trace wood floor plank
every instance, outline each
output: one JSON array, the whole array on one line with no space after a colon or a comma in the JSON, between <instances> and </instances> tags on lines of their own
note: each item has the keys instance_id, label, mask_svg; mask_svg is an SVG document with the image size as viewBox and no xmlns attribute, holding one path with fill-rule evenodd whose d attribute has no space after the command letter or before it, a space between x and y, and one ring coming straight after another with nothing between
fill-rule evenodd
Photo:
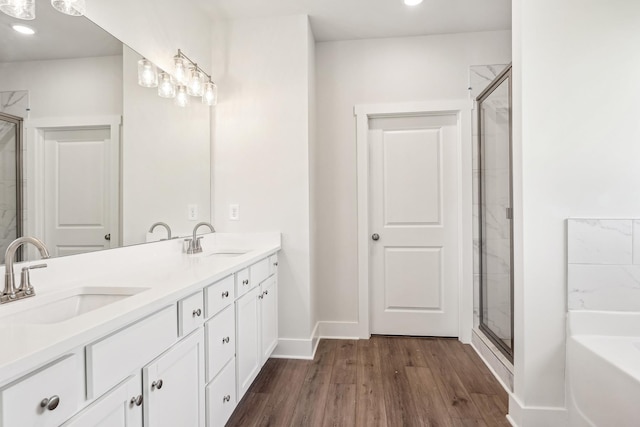
<instances>
[{"instance_id":1,"label":"wood floor plank","mask_svg":"<svg viewBox=\"0 0 640 427\"><path fill-rule=\"evenodd\" d=\"M464 345L464 349L467 354L479 371L482 372L486 381L494 385L494 393L499 397L502 404L503 404L504 408L508 408L508 392L504 388L498 381L490 370L485 364L477 353L475 349L470 345Z\"/></svg>"},{"instance_id":2,"label":"wood floor plank","mask_svg":"<svg viewBox=\"0 0 640 427\"><path fill-rule=\"evenodd\" d=\"M497 390L492 382L487 381L483 372L479 369L479 365L473 362L464 349L464 344L457 340L439 340L438 343L444 353L451 356L450 361L456 361L453 364L456 372L463 383L468 393L477 393L489 395L495 394Z\"/></svg>"},{"instance_id":3,"label":"wood floor plank","mask_svg":"<svg viewBox=\"0 0 640 427\"><path fill-rule=\"evenodd\" d=\"M255 393L248 391L230 418L226 425L228 427L251 427L255 426L258 420L256 414L261 413L266 405L270 395L263 393Z\"/></svg>"},{"instance_id":4,"label":"wood floor plank","mask_svg":"<svg viewBox=\"0 0 640 427\"><path fill-rule=\"evenodd\" d=\"M331 382L333 384L356 384L356 370L357 348L357 340L340 340L336 345L334 362L332 371Z\"/></svg>"},{"instance_id":5,"label":"wood floor plank","mask_svg":"<svg viewBox=\"0 0 640 427\"><path fill-rule=\"evenodd\" d=\"M258 393L262 394L271 392L277 383L277 379L281 372L283 367L286 363L286 359L269 359L262 368L257 377L247 392Z\"/></svg>"},{"instance_id":6,"label":"wood floor plank","mask_svg":"<svg viewBox=\"0 0 640 427\"><path fill-rule=\"evenodd\" d=\"M420 343L421 339L406 337L397 337L397 343L400 350L398 357L402 358L404 365L408 367L428 367Z\"/></svg>"},{"instance_id":7,"label":"wood floor plank","mask_svg":"<svg viewBox=\"0 0 640 427\"><path fill-rule=\"evenodd\" d=\"M356 426L379 427L386 427L387 423L382 380L380 361L376 337L369 340L359 340L357 344L357 376L356 415Z\"/></svg>"},{"instance_id":8,"label":"wood floor plank","mask_svg":"<svg viewBox=\"0 0 640 427\"><path fill-rule=\"evenodd\" d=\"M319 343L314 360L308 368L294 411L290 425L303 427L310 426L317 426L321 425L324 415L335 354L335 350L337 343L335 340L323 340Z\"/></svg>"},{"instance_id":9,"label":"wood floor plank","mask_svg":"<svg viewBox=\"0 0 640 427\"><path fill-rule=\"evenodd\" d=\"M482 417L469 395L454 369L449 360L451 356L443 352L442 348L439 344L438 340L430 339L421 340L421 344L424 350L424 354L431 369L444 402L448 409L450 416L461 420L474 420L481 421Z\"/></svg>"},{"instance_id":10,"label":"wood floor plank","mask_svg":"<svg viewBox=\"0 0 640 427\"><path fill-rule=\"evenodd\" d=\"M274 390L269 394L269 398L265 406L258 416L257 426L288 426L292 418L301 387L302 387L310 362L302 360L286 360L286 363L282 366L282 371L274 385Z\"/></svg>"},{"instance_id":11,"label":"wood floor plank","mask_svg":"<svg viewBox=\"0 0 640 427\"><path fill-rule=\"evenodd\" d=\"M422 420L410 390L410 386L405 371L404 358L401 353L401 349L400 338L382 337L379 342L379 358L385 362L381 364L381 372L383 384L385 409L387 417L387 424L390 426L422 426Z\"/></svg>"},{"instance_id":12,"label":"wood floor plank","mask_svg":"<svg viewBox=\"0 0 640 427\"><path fill-rule=\"evenodd\" d=\"M488 426L505 427L509 427L510 424L506 418L505 412L501 407L501 403L497 395L488 395L473 393L471 393L471 398L480 411Z\"/></svg>"},{"instance_id":13,"label":"wood floor plank","mask_svg":"<svg viewBox=\"0 0 640 427\"><path fill-rule=\"evenodd\" d=\"M322 424L323 427L347 427L356 426L355 420L356 404L356 384L334 384L330 384L325 413Z\"/></svg>"},{"instance_id":14,"label":"wood floor plank","mask_svg":"<svg viewBox=\"0 0 640 427\"><path fill-rule=\"evenodd\" d=\"M416 403L422 419L423 425L433 427L452 427L452 425L448 410L443 401L434 377L430 369L419 367L407 366L405 368L412 392L415 397Z\"/></svg>"}]
</instances>

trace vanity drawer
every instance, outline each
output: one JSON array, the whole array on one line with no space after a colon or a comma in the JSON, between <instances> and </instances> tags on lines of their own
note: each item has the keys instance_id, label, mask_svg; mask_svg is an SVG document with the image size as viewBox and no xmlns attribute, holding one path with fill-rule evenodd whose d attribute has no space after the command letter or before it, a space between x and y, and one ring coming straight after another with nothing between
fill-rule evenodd
<instances>
[{"instance_id":1,"label":"vanity drawer","mask_svg":"<svg viewBox=\"0 0 640 427\"><path fill-rule=\"evenodd\" d=\"M215 377L222 368L235 354L235 306L231 305L205 324L206 340L206 381L208 382Z\"/></svg>"},{"instance_id":2,"label":"vanity drawer","mask_svg":"<svg viewBox=\"0 0 640 427\"><path fill-rule=\"evenodd\" d=\"M204 306L203 291L196 292L197 293L183 299L178 302L178 324L179 336L185 336L196 329L204 323Z\"/></svg>"},{"instance_id":3,"label":"vanity drawer","mask_svg":"<svg viewBox=\"0 0 640 427\"><path fill-rule=\"evenodd\" d=\"M247 268L236 272L235 275L236 297L239 297L243 295L251 289L251 284L249 276L249 269Z\"/></svg>"},{"instance_id":4,"label":"vanity drawer","mask_svg":"<svg viewBox=\"0 0 640 427\"><path fill-rule=\"evenodd\" d=\"M272 275L277 273L278 260L278 256L279 255L275 254L269 257L269 274Z\"/></svg>"},{"instance_id":5,"label":"vanity drawer","mask_svg":"<svg viewBox=\"0 0 640 427\"><path fill-rule=\"evenodd\" d=\"M212 427L220 427L224 426L233 412L236 406L236 394L235 363L235 359L232 360L206 389L207 426Z\"/></svg>"},{"instance_id":6,"label":"vanity drawer","mask_svg":"<svg viewBox=\"0 0 640 427\"><path fill-rule=\"evenodd\" d=\"M2 427L27 426L57 426L73 415L78 409L83 399L82 363L80 355L72 354L8 386L0 392L0 414ZM43 400L48 398L48 403ZM44 403L45 407L40 406Z\"/></svg>"},{"instance_id":7,"label":"vanity drawer","mask_svg":"<svg viewBox=\"0 0 640 427\"><path fill-rule=\"evenodd\" d=\"M205 301L206 317L208 318L214 315L233 302L235 297L234 277L232 275L219 281L204 289Z\"/></svg>"},{"instance_id":8,"label":"vanity drawer","mask_svg":"<svg viewBox=\"0 0 640 427\"><path fill-rule=\"evenodd\" d=\"M268 278L270 275L269 260L270 259L266 258L250 266L250 278L253 285L258 285Z\"/></svg>"},{"instance_id":9,"label":"vanity drawer","mask_svg":"<svg viewBox=\"0 0 640 427\"><path fill-rule=\"evenodd\" d=\"M172 305L109 336L91 344L86 347L87 396L90 400L99 396L123 380L134 371L152 360L172 345L177 339L177 315L176 304Z\"/></svg>"}]
</instances>

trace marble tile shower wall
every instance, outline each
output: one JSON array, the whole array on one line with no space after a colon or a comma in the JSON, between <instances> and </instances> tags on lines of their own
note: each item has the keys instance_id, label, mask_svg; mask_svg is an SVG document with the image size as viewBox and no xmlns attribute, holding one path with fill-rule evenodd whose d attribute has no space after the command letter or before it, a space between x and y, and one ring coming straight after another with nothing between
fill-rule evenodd
<instances>
[{"instance_id":1,"label":"marble tile shower wall","mask_svg":"<svg viewBox=\"0 0 640 427\"><path fill-rule=\"evenodd\" d=\"M16 196L15 139L15 132L13 126L4 126L0 125L0 166L1 170L0 177L0 264L4 263L4 250L16 236L17 221L16 206ZM28 91L9 91L0 93L0 112L23 118L27 117L29 109L29 96ZM23 178L21 188L26 189L26 180ZM26 209L23 209L23 221L26 221ZM27 145L23 144L23 156Z\"/></svg>"},{"instance_id":2,"label":"marble tile shower wall","mask_svg":"<svg viewBox=\"0 0 640 427\"><path fill-rule=\"evenodd\" d=\"M568 219L568 252L567 256L568 268L568 309L575 310L636 311L640 311L640 219Z\"/></svg>"},{"instance_id":3,"label":"marble tile shower wall","mask_svg":"<svg viewBox=\"0 0 640 427\"><path fill-rule=\"evenodd\" d=\"M477 327L479 323L479 314L480 298L479 294L480 284L479 245L479 174L478 151L478 140L479 136L478 131L477 110L474 110L472 117L472 136L473 192L473 222L474 274L473 278L474 286L474 327ZM471 66L469 70L469 95L471 99L474 99L506 68L507 64L494 64L492 65L485 65ZM495 258L499 265L499 258Z\"/></svg>"}]
</instances>

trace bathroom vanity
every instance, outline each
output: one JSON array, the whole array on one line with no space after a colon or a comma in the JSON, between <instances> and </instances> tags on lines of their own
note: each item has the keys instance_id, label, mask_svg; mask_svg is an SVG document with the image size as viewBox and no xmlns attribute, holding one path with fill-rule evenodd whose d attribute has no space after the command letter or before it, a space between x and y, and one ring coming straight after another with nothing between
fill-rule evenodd
<instances>
[{"instance_id":1,"label":"bathroom vanity","mask_svg":"<svg viewBox=\"0 0 640 427\"><path fill-rule=\"evenodd\" d=\"M216 233L204 236L202 254L190 255L182 253L182 240L174 240L48 260L48 268L31 274L37 296L0 306L0 334L3 344L0 353L0 427L28 426L223 426L277 345L278 333L277 273L280 238L278 233L239 235Z\"/></svg>"}]
</instances>

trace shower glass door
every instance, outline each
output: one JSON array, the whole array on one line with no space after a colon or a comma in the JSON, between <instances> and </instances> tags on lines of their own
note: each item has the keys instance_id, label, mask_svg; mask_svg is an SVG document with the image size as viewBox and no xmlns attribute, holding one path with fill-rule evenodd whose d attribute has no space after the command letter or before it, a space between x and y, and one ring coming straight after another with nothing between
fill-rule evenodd
<instances>
[{"instance_id":1,"label":"shower glass door","mask_svg":"<svg viewBox=\"0 0 640 427\"><path fill-rule=\"evenodd\" d=\"M22 186L22 119L8 114L0 113L0 235L0 264L4 264L4 257L8 244L22 234L22 196L21 192ZM18 250L17 260L21 260L21 254Z\"/></svg>"},{"instance_id":2,"label":"shower glass door","mask_svg":"<svg viewBox=\"0 0 640 427\"><path fill-rule=\"evenodd\" d=\"M480 328L502 352L507 358L513 361L513 252L512 169L511 148L512 144L511 117L511 66L499 75L485 91L478 96L479 150L479 172L480 290Z\"/></svg>"}]
</instances>

